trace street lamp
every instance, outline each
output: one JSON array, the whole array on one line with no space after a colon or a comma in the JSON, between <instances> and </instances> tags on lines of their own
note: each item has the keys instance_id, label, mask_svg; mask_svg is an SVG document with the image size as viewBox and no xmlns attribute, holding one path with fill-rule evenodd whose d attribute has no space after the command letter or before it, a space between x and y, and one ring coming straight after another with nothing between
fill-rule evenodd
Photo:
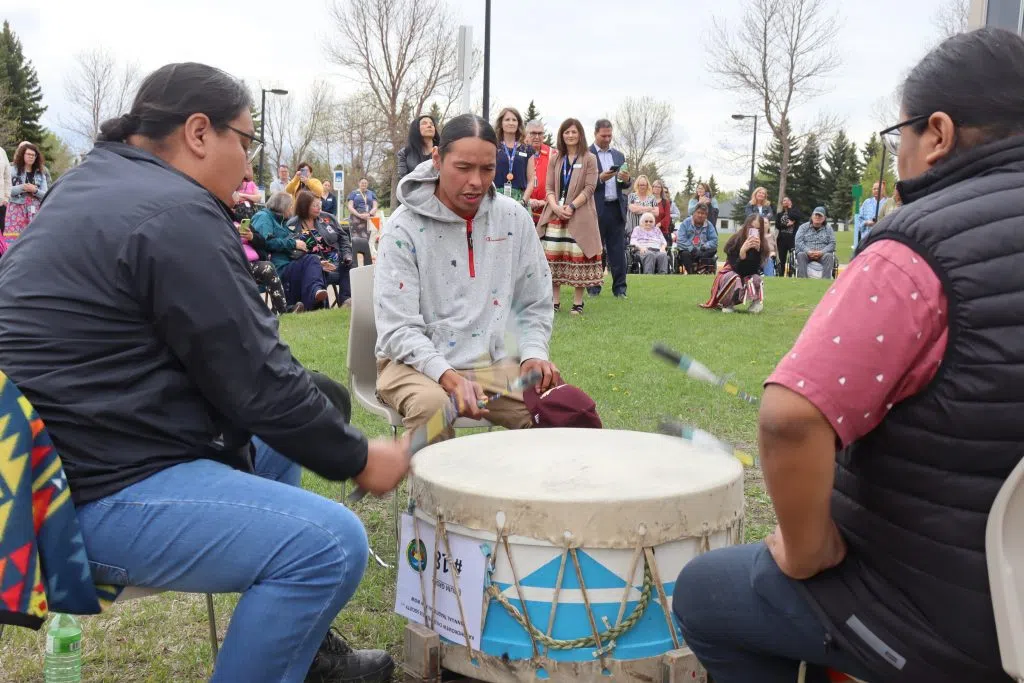
<instances>
[{"instance_id":1,"label":"street lamp","mask_svg":"<svg viewBox=\"0 0 1024 683\"><path fill-rule=\"evenodd\" d=\"M267 93L278 95L287 95L289 91L277 88L269 89L265 89L261 88L260 128L260 140L265 142L265 137L264 133L265 127L265 102ZM257 177L262 184L264 176L263 175L265 143L261 146Z\"/></svg>"},{"instance_id":2,"label":"street lamp","mask_svg":"<svg viewBox=\"0 0 1024 683\"><path fill-rule=\"evenodd\" d=\"M490 53L491 31L491 0L485 0L485 14L483 68L483 95L482 116L486 121L489 116L490 74Z\"/></svg>"},{"instance_id":3,"label":"street lamp","mask_svg":"<svg viewBox=\"0 0 1024 683\"><path fill-rule=\"evenodd\" d=\"M733 114L731 119L738 120L742 120L752 118L754 121L754 125L753 142L751 160L751 168L749 186L749 192L752 193L754 188L755 178L756 145L757 137L757 123L758 115Z\"/></svg>"}]
</instances>

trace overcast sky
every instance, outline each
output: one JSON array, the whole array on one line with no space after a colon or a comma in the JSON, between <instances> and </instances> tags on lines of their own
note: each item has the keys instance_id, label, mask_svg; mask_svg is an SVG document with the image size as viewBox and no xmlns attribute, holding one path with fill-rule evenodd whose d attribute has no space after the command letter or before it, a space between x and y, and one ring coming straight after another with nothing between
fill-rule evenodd
<instances>
[{"instance_id":1,"label":"overcast sky","mask_svg":"<svg viewBox=\"0 0 1024 683\"><path fill-rule=\"evenodd\" d=\"M507 104L524 109L532 98L552 131L565 116L582 119L589 132L596 117L612 116L624 96L650 95L671 100L675 109L676 164L667 178L675 191L688 163L704 178L714 172L722 190L745 186L750 164L722 148L749 149L751 124L731 121L730 114L751 112L734 93L718 89L716 79L706 70L719 42L712 17L736 25L745 0L718 0L712 4L689 0L649 0L645 3L599 0L493 0L490 113ZM102 44L123 60L137 60L145 73L168 62L194 60L216 65L252 84L286 88L299 98L315 77L329 77L339 93L354 92L359 86L326 60L324 44L339 37L326 12L327 0L307 0L297 3L261 0L228 3L211 0L53 0L40 4L0 0L1 16L10 21L39 75L48 111L43 123L64 134L57 118L68 113L62 82L77 52ZM894 91L901 77L938 41L931 17L941 0L862 0L857 4L833 0L839 17L842 62L823 88L824 94L794 111L797 124L813 121L821 111L841 117L849 135L861 143L881 125L874 104ZM484 0L448 0L457 22L473 26L474 42L483 47ZM762 126L758 145L769 137Z\"/></svg>"}]
</instances>

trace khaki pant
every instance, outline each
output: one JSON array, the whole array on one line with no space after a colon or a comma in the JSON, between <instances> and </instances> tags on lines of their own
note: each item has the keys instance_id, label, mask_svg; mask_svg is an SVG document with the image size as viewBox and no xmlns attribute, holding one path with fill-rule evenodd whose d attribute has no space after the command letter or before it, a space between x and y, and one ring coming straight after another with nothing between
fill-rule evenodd
<instances>
[{"instance_id":1,"label":"khaki pant","mask_svg":"<svg viewBox=\"0 0 1024 683\"><path fill-rule=\"evenodd\" d=\"M408 365L387 360L377 360L377 394L383 401L401 414L406 429L413 429L425 423L451 399L440 385ZM532 427L531 415L522 401L521 394L515 394L488 402L488 422L510 429L522 429ZM500 363L477 371L460 371L464 375L476 379L489 394L504 390L508 382L517 378L520 373L518 365L511 363ZM448 436L454 436L453 429Z\"/></svg>"}]
</instances>

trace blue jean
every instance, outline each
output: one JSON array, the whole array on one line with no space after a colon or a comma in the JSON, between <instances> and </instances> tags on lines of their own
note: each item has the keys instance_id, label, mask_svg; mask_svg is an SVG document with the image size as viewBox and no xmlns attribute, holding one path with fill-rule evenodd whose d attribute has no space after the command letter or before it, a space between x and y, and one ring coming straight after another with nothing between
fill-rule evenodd
<instances>
[{"instance_id":1,"label":"blue jean","mask_svg":"<svg viewBox=\"0 0 1024 683\"><path fill-rule=\"evenodd\" d=\"M315 297L317 291L326 289L324 274L319 258L312 254L306 254L300 258L290 262L279 270L280 275L289 305L301 300L306 310L311 310L317 308L317 303Z\"/></svg>"},{"instance_id":2,"label":"blue jean","mask_svg":"<svg viewBox=\"0 0 1024 683\"><path fill-rule=\"evenodd\" d=\"M770 258L763 264L763 274L770 277L775 275L775 262Z\"/></svg>"},{"instance_id":3,"label":"blue jean","mask_svg":"<svg viewBox=\"0 0 1024 683\"><path fill-rule=\"evenodd\" d=\"M100 583L138 586L186 592L242 593L218 656L212 682L260 681L302 682L322 640L337 613L353 595L367 565L368 541L359 517L341 505L298 487L301 468L256 439L256 476L207 459L172 466L107 497L81 506L77 511L94 578Z\"/></svg>"},{"instance_id":4,"label":"blue jean","mask_svg":"<svg viewBox=\"0 0 1024 683\"><path fill-rule=\"evenodd\" d=\"M870 673L826 637L826 631L795 581L781 572L764 543L723 548L700 556L686 565L678 578L673 595L673 607L686 642L716 683L796 683L800 661L808 662L807 683L825 683L828 679L824 666L870 681Z\"/></svg>"}]
</instances>

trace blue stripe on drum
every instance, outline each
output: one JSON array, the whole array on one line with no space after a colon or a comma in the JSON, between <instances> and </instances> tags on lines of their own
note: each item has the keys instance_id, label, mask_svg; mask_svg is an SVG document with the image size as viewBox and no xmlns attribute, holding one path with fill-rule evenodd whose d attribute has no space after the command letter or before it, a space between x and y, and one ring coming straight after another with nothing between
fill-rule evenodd
<instances>
[{"instance_id":1,"label":"blue stripe on drum","mask_svg":"<svg viewBox=\"0 0 1024 683\"><path fill-rule=\"evenodd\" d=\"M595 589L617 588L621 590L626 586L626 581L595 560L584 551L578 549L577 553L588 590ZM554 588L557 582L558 573L561 562L561 555L557 555L549 562L522 579L521 586L525 586L548 588ZM562 584L563 589L579 589L580 585L571 558L567 558Z\"/></svg>"}]
</instances>

